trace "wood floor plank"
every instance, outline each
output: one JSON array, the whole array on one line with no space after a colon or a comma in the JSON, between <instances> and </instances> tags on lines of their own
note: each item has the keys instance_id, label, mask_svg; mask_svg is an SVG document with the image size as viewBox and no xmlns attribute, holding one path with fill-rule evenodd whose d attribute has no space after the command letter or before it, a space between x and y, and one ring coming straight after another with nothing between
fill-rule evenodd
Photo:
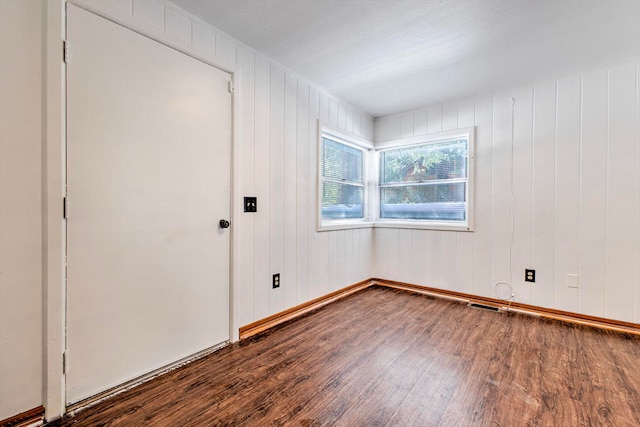
<instances>
[{"instance_id":1,"label":"wood floor plank","mask_svg":"<svg viewBox=\"0 0 640 427\"><path fill-rule=\"evenodd\" d=\"M52 426L330 426L591 426L595 425L640 426L640 337L514 313L497 313L470 307L460 303L388 288L370 287L297 319L230 346L102 402L71 417L53 422Z\"/></svg>"}]
</instances>

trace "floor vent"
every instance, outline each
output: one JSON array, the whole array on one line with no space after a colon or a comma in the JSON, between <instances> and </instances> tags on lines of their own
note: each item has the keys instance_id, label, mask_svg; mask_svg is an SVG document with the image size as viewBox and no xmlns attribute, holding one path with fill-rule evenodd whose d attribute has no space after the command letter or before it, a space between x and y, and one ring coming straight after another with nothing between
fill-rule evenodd
<instances>
[{"instance_id":1,"label":"floor vent","mask_svg":"<svg viewBox=\"0 0 640 427\"><path fill-rule=\"evenodd\" d=\"M499 312L501 310L497 307L489 306L477 303L471 303L471 302L467 305L470 307L472 307L486 310L495 312Z\"/></svg>"}]
</instances>

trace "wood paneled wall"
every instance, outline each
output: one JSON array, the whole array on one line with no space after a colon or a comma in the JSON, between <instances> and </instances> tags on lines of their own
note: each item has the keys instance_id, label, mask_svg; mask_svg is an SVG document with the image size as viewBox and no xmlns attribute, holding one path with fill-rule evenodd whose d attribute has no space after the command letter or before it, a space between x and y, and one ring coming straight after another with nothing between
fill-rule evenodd
<instances>
[{"instance_id":1,"label":"wood paneled wall","mask_svg":"<svg viewBox=\"0 0 640 427\"><path fill-rule=\"evenodd\" d=\"M241 196L258 196L258 212L234 218L240 264L234 287L238 300L236 318L239 325L244 325L356 282L370 277L372 229L316 232L316 177L318 120L341 131L373 141L373 118L338 100L222 32L167 2L154 0L72 0L71 2L101 14L185 52L205 60L235 74L239 116L237 120L239 136L239 186ZM281 273L281 288L274 290L270 285L274 273Z\"/></svg>"},{"instance_id":2,"label":"wood paneled wall","mask_svg":"<svg viewBox=\"0 0 640 427\"><path fill-rule=\"evenodd\" d=\"M499 281L511 282L519 302L626 321L640 322L640 157L638 124L638 65L629 63L537 83L474 98L381 118L376 121L376 142L383 142L476 125L475 232L376 229L374 236L376 276L496 298L493 285ZM536 268L536 284L524 283L524 268ZM578 274L579 288L568 287L567 274Z\"/></svg>"}]
</instances>

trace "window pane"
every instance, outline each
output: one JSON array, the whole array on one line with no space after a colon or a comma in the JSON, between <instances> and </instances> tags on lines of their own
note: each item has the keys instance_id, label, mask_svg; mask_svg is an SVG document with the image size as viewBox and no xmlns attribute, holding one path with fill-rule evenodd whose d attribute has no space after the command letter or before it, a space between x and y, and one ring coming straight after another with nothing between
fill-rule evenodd
<instances>
[{"instance_id":1,"label":"window pane","mask_svg":"<svg viewBox=\"0 0 640 427\"><path fill-rule=\"evenodd\" d=\"M363 218L363 209L364 191L363 187L353 185L331 182L323 182L322 212L322 219L329 219L356 218Z\"/></svg>"},{"instance_id":2,"label":"window pane","mask_svg":"<svg viewBox=\"0 0 640 427\"><path fill-rule=\"evenodd\" d=\"M381 188L381 218L392 219L410 219L431 220L462 221L466 220L466 183L419 185Z\"/></svg>"},{"instance_id":3,"label":"window pane","mask_svg":"<svg viewBox=\"0 0 640 427\"><path fill-rule=\"evenodd\" d=\"M385 151L381 153L381 183L420 182L434 180L467 178L467 160L468 144L467 140L458 140L439 143Z\"/></svg>"},{"instance_id":4,"label":"window pane","mask_svg":"<svg viewBox=\"0 0 640 427\"><path fill-rule=\"evenodd\" d=\"M362 151L344 144L325 138L323 138L323 163L322 172L324 177L355 182L363 182L363 158Z\"/></svg>"}]
</instances>

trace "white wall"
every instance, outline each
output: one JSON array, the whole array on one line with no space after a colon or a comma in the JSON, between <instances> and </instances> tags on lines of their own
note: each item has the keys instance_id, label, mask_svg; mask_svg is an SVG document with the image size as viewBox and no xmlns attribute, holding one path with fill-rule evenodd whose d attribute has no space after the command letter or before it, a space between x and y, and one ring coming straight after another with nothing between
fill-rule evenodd
<instances>
[{"instance_id":1,"label":"white wall","mask_svg":"<svg viewBox=\"0 0 640 427\"><path fill-rule=\"evenodd\" d=\"M495 298L494 284L500 280L512 283L519 302L626 321L640 322L640 154L638 137L638 68L635 62L544 81L471 99L432 106L403 114L381 118L376 121L376 141L381 142L476 125L476 208L474 232L461 232L375 229L376 276ZM536 268L536 284L524 284L524 268ZM579 274L579 288L567 287L567 274Z\"/></svg>"},{"instance_id":2,"label":"white wall","mask_svg":"<svg viewBox=\"0 0 640 427\"><path fill-rule=\"evenodd\" d=\"M75 4L81 5L230 71L236 71L239 108L239 186L241 196L258 196L258 214L241 214L235 221L234 231L238 233L239 275L234 280L239 300L238 325L244 325L369 277L372 229L316 233L316 199L317 125L318 119L343 131L369 140L373 140L373 119L325 93L212 27L167 3L154 0L75 0ZM272 276L281 272L281 287L276 290L271 289Z\"/></svg>"},{"instance_id":3,"label":"white wall","mask_svg":"<svg viewBox=\"0 0 640 427\"><path fill-rule=\"evenodd\" d=\"M234 316L238 325L244 325L277 312L370 277L372 229L316 233L315 229L317 119L345 132L369 140L373 139L373 119L334 98L212 27L166 2L153 0L75 0L77 4L236 74L237 106L236 128L239 132L238 195L258 197L258 214L241 214L235 219L234 230L238 234L239 274L233 279L238 302ZM0 420L43 404L42 344L43 340L41 190L43 171L41 166L43 121L42 76L43 0L0 0L1 91L0 104L0 268ZM271 276L281 272L281 288L271 290Z\"/></svg>"},{"instance_id":4,"label":"white wall","mask_svg":"<svg viewBox=\"0 0 640 427\"><path fill-rule=\"evenodd\" d=\"M371 140L374 132L372 118L343 103L201 21L164 2L153 0L74 0L78 4L237 73L239 151L238 194L258 196L259 213L236 217L234 230L238 233L239 275L234 278L238 299L237 324L242 325L366 278L377 276L493 297L493 283L509 279L516 289L517 301L624 320L640 321L640 275L637 248L640 237L637 68L635 63L539 83L377 120L376 134L381 141L476 125L476 225L474 233L380 229L366 229L315 233L316 129L318 118L343 131ZM0 420L42 404L42 301L41 170L42 98L42 0L0 0L0 282ZM524 267L536 267L538 279L535 285L523 284ZM566 287L566 274L580 274L579 290ZM282 288L271 290L271 273L282 273ZM513 245L510 239L513 209Z\"/></svg>"},{"instance_id":5,"label":"white wall","mask_svg":"<svg viewBox=\"0 0 640 427\"><path fill-rule=\"evenodd\" d=\"M42 268L41 185L42 63L41 59L42 31L41 25L42 11L41 1L0 0L0 420L42 404Z\"/></svg>"}]
</instances>

